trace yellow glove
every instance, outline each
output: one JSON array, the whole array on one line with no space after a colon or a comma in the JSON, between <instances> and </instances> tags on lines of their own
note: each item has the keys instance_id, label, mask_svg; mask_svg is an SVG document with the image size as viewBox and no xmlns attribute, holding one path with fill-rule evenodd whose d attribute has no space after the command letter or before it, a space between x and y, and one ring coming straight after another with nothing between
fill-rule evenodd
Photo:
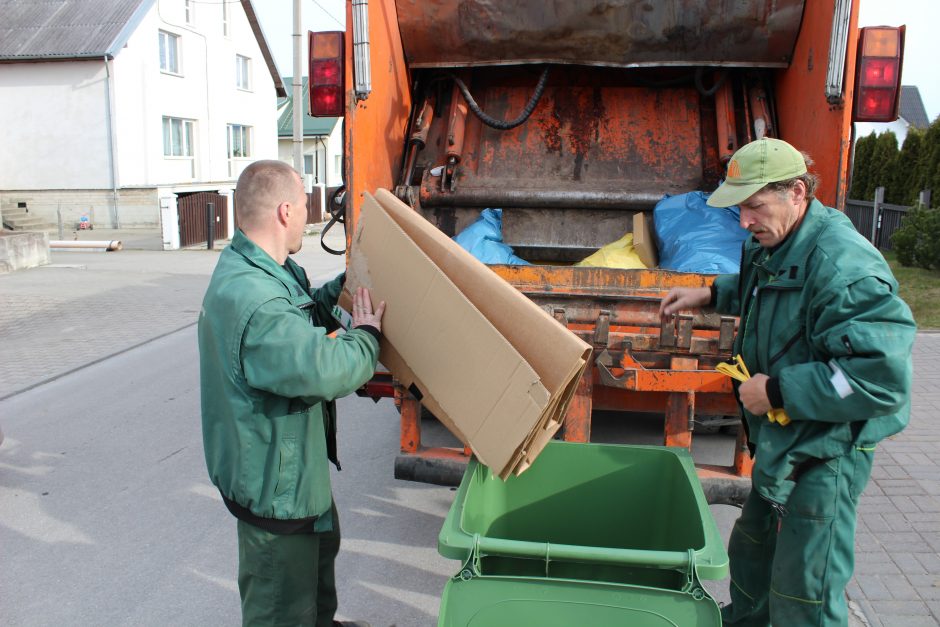
<instances>
[{"instance_id":1,"label":"yellow glove","mask_svg":"<svg viewBox=\"0 0 940 627\"><path fill-rule=\"evenodd\" d=\"M751 377L745 364L740 355L735 355L735 365L724 362L719 363L716 367L716 371L720 373L742 382L749 380ZM790 423L790 419L783 408L771 409L767 416L770 422L776 422L782 426L785 426Z\"/></svg>"}]
</instances>

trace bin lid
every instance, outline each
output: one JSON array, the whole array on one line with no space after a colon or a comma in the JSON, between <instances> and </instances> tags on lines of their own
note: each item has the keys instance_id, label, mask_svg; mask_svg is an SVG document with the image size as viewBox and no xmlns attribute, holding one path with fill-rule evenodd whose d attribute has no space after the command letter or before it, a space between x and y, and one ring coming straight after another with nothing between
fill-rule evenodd
<instances>
[{"instance_id":1,"label":"bin lid","mask_svg":"<svg viewBox=\"0 0 940 627\"><path fill-rule=\"evenodd\" d=\"M699 586L691 593L672 590L599 582L556 579L495 576L481 576L463 580L459 578L451 579L445 586L440 609L438 627L517 627L521 625L538 625L542 627L569 627L573 625L629 625L633 627L672 627L676 625L721 626L721 618L718 604Z\"/></svg>"}]
</instances>

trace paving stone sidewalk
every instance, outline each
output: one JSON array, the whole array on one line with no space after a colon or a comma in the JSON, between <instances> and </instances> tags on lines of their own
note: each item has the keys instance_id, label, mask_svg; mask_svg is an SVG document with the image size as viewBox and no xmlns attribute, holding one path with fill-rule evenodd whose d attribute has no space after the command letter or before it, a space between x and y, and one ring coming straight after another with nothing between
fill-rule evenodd
<instances>
[{"instance_id":1,"label":"paving stone sidewalk","mask_svg":"<svg viewBox=\"0 0 940 627\"><path fill-rule=\"evenodd\" d=\"M114 252L73 252L53 251L50 265L0 275L0 399L193 324L197 321L203 295L220 251L228 242L217 242L217 250L183 250L179 251L125 250ZM295 257L307 270L311 280L316 284L332 277L344 268L344 258L327 254L320 249L319 236L307 236L302 251ZM335 248L342 248L342 229L335 229L329 233L328 244ZM120 239L122 232L108 232ZM138 235L141 242L147 235Z\"/></svg>"},{"instance_id":2,"label":"paving stone sidewalk","mask_svg":"<svg viewBox=\"0 0 940 627\"><path fill-rule=\"evenodd\" d=\"M889 627L940 626L940 333L919 333L915 343L911 423L903 432L879 444L875 457L872 479L861 499L856 544L856 575L848 590L850 599L858 604L871 625Z\"/></svg>"}]
</instances>

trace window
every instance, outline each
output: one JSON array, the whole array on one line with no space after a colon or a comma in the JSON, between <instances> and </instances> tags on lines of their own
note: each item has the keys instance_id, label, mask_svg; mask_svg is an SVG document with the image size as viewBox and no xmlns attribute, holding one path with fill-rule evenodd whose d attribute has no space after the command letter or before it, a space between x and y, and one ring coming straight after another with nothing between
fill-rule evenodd
<instances>
[{"instance_id":1,"label":"window","mask_svg":"<svg viewBox=\"0 0 940 627\"><path fill-rule=\"evenodd\" d=\"M180 74L179 61L179 36L163 31L159 31L159 39L160 67L161 71L176 74Z\"/></svg>"},{"instance_id":2,"label":"window","mask_svg":"<svg viewBox=\"0 0 940 627\"><path fill-rule=\"evenodd\" d=\"M243 90L250 90L250 58L239 55L236 55L236 87Z\"/></svg>"},{"instance_id":3,"label":"window","mask_svg":"<svg viewBox=\"0 0 940 627\"><path fill-rule=\"evenodd\" d=\"M308 175L314 174L314 155L308 154L303 156L304 164L304 173ZM315 177L314 183L319 183L316 176Z\"/></svg>"},{"instance_id":4,"label":"window","mask_svg":"<svg viewBox=\"0 0 940 627\"><path fill-rule=\"evenodd\" d=\"M194 121L179 118L163 117L163 135L164 157L193 157L193 131Z\"/></svg>"},{"instance_id":5,"label":"window","mask_svg":"<svg viewBox=\"0 0 940 627\"><path fill-rule=\"evenodd\" d=\"M229 159L236 158L246 158L251 156L251 127L237 124L228 124L228 155Z\"/></svg>"},{"instance_id":6,"label":"window","mask_svg":"<svg viewBox=\"0 0 940 627\"><path fill-rule=\"evenodd\" d=\"M230 34L230 15L227 1L223 0L222 5L222 15L223 35L227 38Z\"/></svg>"},{"instance_id":7,"label":"window","mask_svg":"<svg viewBox=\"0 0 940 627\"><path fill-rule=\"evenodd\" d=\"M194 24L194 0L184 0L184 4L185 22L188 24Z\"/></svg>"}]
</instances>

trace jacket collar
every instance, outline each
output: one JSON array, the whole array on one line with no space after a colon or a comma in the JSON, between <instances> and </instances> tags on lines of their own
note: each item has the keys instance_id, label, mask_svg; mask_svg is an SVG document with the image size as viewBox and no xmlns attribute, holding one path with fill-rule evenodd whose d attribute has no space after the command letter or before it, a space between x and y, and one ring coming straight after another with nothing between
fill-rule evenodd
<instances>
[{"instance_id":1,"label":"jacket collar","mask_svg":"<svg viewBox=\"0 0 940 627\"><path fill-rule=\"evenodd\" d=\"M305 293L298 282L285 267L280 265L265 251L255 243L240 229L237 229L232 239L230 246L233 251L241 256L250 264L260 269L282 283L292 296L299 296ZM289 257L284 264L295 264Z\"/></svg>"},{"instance_id":2,"label":"jacket collar","mask_svg":"<svg viewBox=\"0 0 940 627\"><path fill-rule=\"evenodd\" d=\"M820 236L826 229L830 223L829 209L815 198L808 206L802 221L796 230L775 250L767 256L763 262L755 261L755 264L773 276L772 282L779 287L797 287L802 285L805 279L806 262ZM752 236L748 241L749 255L757 261L763 257L760 245Z\"/></svg>"}]
</instances>

